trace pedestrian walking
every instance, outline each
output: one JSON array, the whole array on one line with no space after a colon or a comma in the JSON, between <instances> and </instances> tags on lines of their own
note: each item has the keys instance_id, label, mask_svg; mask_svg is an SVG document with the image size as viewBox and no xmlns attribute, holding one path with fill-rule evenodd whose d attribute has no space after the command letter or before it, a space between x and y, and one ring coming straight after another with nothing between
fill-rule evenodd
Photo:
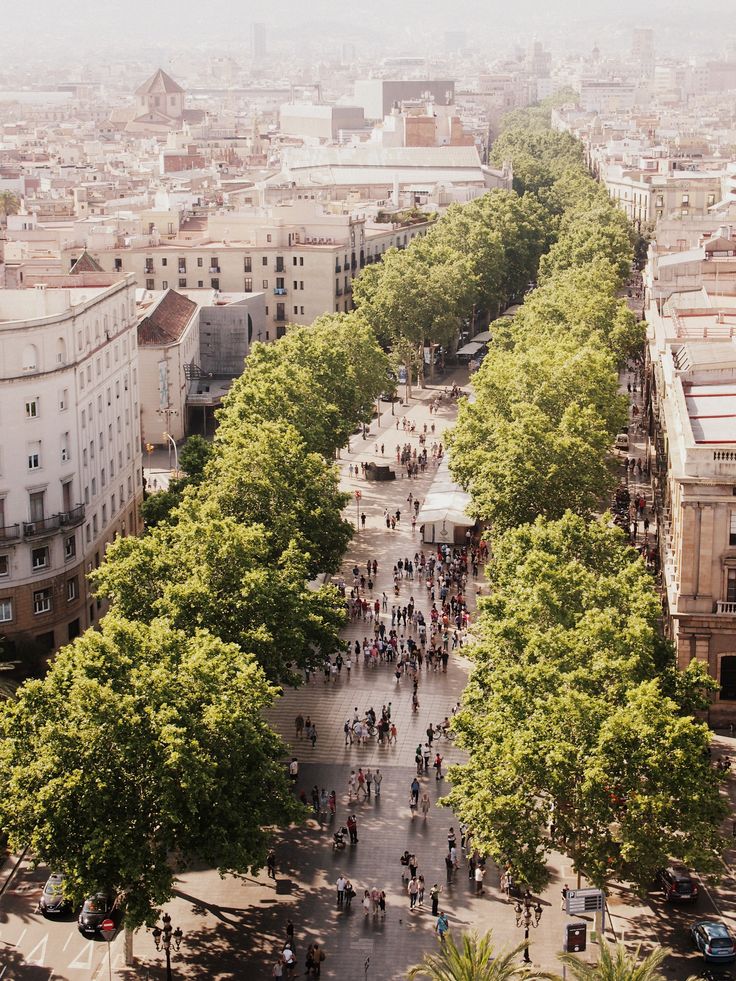
<instances>
[{"instance_id":1,"label":"pedestrian walking","mask_svg":"<svg viewBox=\"0 0 736 981\"><path fill-rule=\"evenodd\" d=\"M355 814L351 814L348 818L346 822L349 834L351 844L358 844L357 829L357 820Z\"/></svg>"},{"instance_id":2,"label":"pedestrian walking","mask_svg":"<svg viewBox=\"0 0 736 981\"><path fill-rule=\"evenodd\" d=\"M416 776L412 781L410 786L411 792L411 796L414 806L416 806L418 802L419 794L421 787Z\"/></svg>"},{"instance_id":3,"label":"pedestrian walking","mask_svg":"<svg viewBox=\"0 0 736 981\"><path fill-rule=\"evenodd\" d=\"M267 873L269 878L276 879L276 858L274 849L270 849L268 853L266 862L267 868Z\"/></svg>"},{"instance_id":4,"label":"pedestrian walking","mask_svg":"<svg viewBox=\"0 0 736 981\"><path fill-rule=\"evenodd\" d=\"M364 896L362 901L362 905L364 910L364 915L369 915L371 908L371 902L369 890L365 889L364 892Z\"/></svg>"},{"instance_id":5,"label":"pedestrian walking","mask_svg":"<svg viewBox=\"0 0 736 981\"><path fill-rule=\"evenodd\" d=\"M427 793L425 792L422 797L420 806L425 822L427 819L431 804L430 803L430 799Z\"/></svg>"},{"instance_id":6,"label":"pedestrian walking","mask_svg":"<svg viewBox=\"0 0 736 981\"><path fill-rule=\"evenodd\" d=\"M417 905L423 905L425 888L425 883L424 876L420 874L417 878L418 891L417 894Z\"/></svg>"},{"instance_id":7,"label":"pedestrian walking","mask_svg":"<svg viewBox=\"0 0 736 981\"><path fill-rule=\"evenodd\" d=\"M456 843L456 835L453 827L451 826L449 829L447 836L448 852L451 852L453 847L455 847Z\"/></svg>"},{"instance_id":8,"label":"pedestrian walking","mask_svg":"<svg viewBox=\"0 0 736 981\"><path fill-rule=\"evenodd\" d=\"M341 873L336 881L337 903L338 907L343 907L345 895L345 890L347 882L346 878Z\"/></svg>"},{"instance_id":9,"label":"pedestrian walking","mask_svg":"<svg viewBox=\"0 0 736 981\"><path fill-rule=\"evenodd\" d=\"M435 918L438 914L438 907L441 889L436 882L430 889L431 913Z\"/></svg>"},{"instance_id":10,"label":"pedestrian walking","mask_svg":"<svg viewBox=\"0 0 736 981\"><path fill-rule=\"evenodd\" d=\"M296 784L298 778L299 766L297 758L293 757L289 765L289 776L293 784Z\"/></svg>"},{"instance_id":11,"label":"pedestrian walking","mask_svg":"<svg viewBox=\"0 0 736 981\"><path fill-rule=\"evenodd\" d=\"M442 779L442 757L438 752L435 757L433 765L436 771L436 780L438 781Z\"/></svg>"},{"instance_id":12,"label":"pedestrian walking","mask_svg":"<svg viewBox=\"0 0 736 981\"><path fill-rule=\"evenodd\" d=\"M361 521L361 526L364 530L365 527L366 521L366 513L362 512L360 517Z\"/></svg>"},{"instance_id":13,"label":"pedestrian walking","mask_svg":"<svg viewBox=\"0 0 736 981\"><path fill-rule=\"evenodd\" d=\"M485 874L485 868L480 864L478 864L475 870L474 875L476 891L476 895L481 895L484 891L483 886L483 882Z\"/></svg>"},{"instance_id":14,"label":"pedestrian walking","mask_svg":"<svg viewBox=\"0 0 736 981\"><path fill-rule=\"evenodd\" d=\"M366 794L367 798L371 798L371 787L373 780L373 775L371 769L367 768L365 772L365 776Z\"/></svg>"},{"instance_id":15,"label":"pedestrian walking","mask_svg":"<svg viewBox=\"0 0 736 981\"><path fill-rule=\"evenodd\" d=\"M317 740L317 735L316 724L312 723L308 734L311 742L312 748L314 748Z\"/></svg>"},{"instance_id":16,"label":"pedestrian walking","mask_svg":"<svg viewBox=\"0 0 736 981\"><path fill-rule=\"evenodd\" d=\"M351 907L352 898L356 895L355 890L350 880L346 880L345 891L344 889L345 903L345 909L350 909Z\"/></svg>"},{"instance_id":17,"label":"pedestrian walking","mask_svg":"<svg viewBox=\"0 0 736 981\"><path fill-rule=\"evenodd\" d=\"M380 797L381 791L381 787L383 776L378 768L375 773L373 778L373 782L375 790L375 796L376 798Z\"/></svg>"},{"instance_id":18,"label":"pedestrian walking","mask_svg":"<svg viewBox=\"0 0 736 981\"><path fill-rule=\"evenodd\" d=\"M299 738L302 736L304 727L304 718L300 712L296 717L295 721L296 737Z\"/></svg>"},{"instance_id":19,"label":"pedestrian walking","mask_svg":"<svg viewBox=\"0 0 736 981\"><path fill-rule=\"evenodd\" d=\"M449 928L449 920L447 915L443 910L438 916L435 928L440 941L442 943Z\"/></svg>"},{"instance_id":20,"label":"pedestrian walking","mask_svg":"<svg viewBox=\"0 0 736 981\"><path fill-rule=\"evenodd\" d=\"M417 901L418 887L417 878L412 878L408 885L408 892L410 904L410 909L414 909Z\"/></svg>"}]
</instances>

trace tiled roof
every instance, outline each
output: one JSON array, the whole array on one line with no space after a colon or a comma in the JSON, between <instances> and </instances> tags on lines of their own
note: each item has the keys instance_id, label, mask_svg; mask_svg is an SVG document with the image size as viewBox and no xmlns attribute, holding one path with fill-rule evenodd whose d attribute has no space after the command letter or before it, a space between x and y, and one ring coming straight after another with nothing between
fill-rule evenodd
<instances>
[{"instance_id":1,"label":"tiled roof","mask_svg":"<svg viewBox=\"0 0 736 981\"><path fill-rule=\"evenodd\" d=\"M85 249L75 262L70 271L71 274L78 274L92 272L104 272L102 267Z\"/></svg>"},{"instance_id":2,"label":"tiled roof","mask_svg":"<svg viewBox=\"0 0 736 981\"><path fill-rule=\"evenodd\" d=\"M170 288L162 298L150 315L143 319L138 326L138 341L140 345L159 345L173 343L180 338L198 305Z\"/></svg>"},{"instance_id":3,"label":"tiled roof","mask_svg":"<svg viewBox=\"0 0 736 981\"><path fill-rule=\"evenodd\" d=\"M136 95L145 95L151 93L183 93L184 89L180 86L165 72L159 68L151 77L136 90Z\"/></svg>"}]
</instances>

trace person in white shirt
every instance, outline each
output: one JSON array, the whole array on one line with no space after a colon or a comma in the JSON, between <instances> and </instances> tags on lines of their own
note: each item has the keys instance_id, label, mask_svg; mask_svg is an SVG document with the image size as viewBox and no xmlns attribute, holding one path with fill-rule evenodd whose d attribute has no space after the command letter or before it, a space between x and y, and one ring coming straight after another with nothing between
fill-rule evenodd
<instances>
[{"instance_id":1,"label":"person in white shirt","mask_svg":"<svg viewBox=\"0 0 736 981\"><path fill-rule=\"evenodd\" d=\"M344 902L345 892L347 881L341 873L336 882L337 896L337 905L342 906Z\"/></svg>"}]
</instances>

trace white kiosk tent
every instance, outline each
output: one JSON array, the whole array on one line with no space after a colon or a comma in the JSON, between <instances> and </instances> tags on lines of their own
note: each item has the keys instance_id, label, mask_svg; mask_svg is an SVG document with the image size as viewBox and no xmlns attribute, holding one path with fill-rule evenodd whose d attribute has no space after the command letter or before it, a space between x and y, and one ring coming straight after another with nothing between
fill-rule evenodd
<instances>
[{"instance_id":1,"label":"white kiosk tent","mask_svg":"<svg viewBox=\"0 0 736 981\"><path fill-rule=\"evenodd\" d=\"M436 476L417 516L417 522L422 530L422 542L428 544L440 543L457 544L464 544L466 529L475 527L476 521L466 513L471 499L469 495L461 490L450 475L447 456L445 456L440 465Z\"/></svg>"}]
</instances>

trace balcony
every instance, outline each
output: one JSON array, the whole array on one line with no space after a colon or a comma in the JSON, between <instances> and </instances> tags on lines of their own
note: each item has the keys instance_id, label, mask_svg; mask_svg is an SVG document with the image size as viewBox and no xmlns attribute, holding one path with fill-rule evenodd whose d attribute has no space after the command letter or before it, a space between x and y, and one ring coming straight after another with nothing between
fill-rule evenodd
<instances>
[{"instance_id":1,"label":"balcony","mask_svg":"<svg viewBox=\"0 0 736 981\"><path fill-rule=\"evenodd\" d=\"M216 274L220 274L221 270L219 265L215 265L217 266L210 266L209 269L209 274L211 275Z\"/></svg>"},{"instance_id":2,"label":"balcony","mask_svg":"<svg viewBox=\"0 0 736 981\"><path fill-rule=\"evenodd\" d=\"M275 287L273 291L274 295L281 296L287 295L287 289L284 287Z\"/></svg>"},{"instance_id":3,"label":"balcony","mask_svg":"<svg viewBox=\"0 0 736 981\"><path fill-rule=\"evenodd\" d=\"M336 296L339 297L343 295L343 290L341 287L337 287L335 293Z\"/></svg>"},{"instance_id":4,"label":"balcony","mask_svg":"<svg viewBox=\"0 0 736 981\"><path fill-rule=\"evenodd\" d=\"M83 523L85 516L85 505L79 504L69 511L60 513L58 516L60 520L60 525L66 528L75 527Z\"/></svg>"},{"instance_id":5,"label":"balcony","mask_svg":"<svg viewBox=\"0 0 736 981\"><path fill-rule=\"evenodd\" d=\"M13 525L0 526L0 544L7 544L21 539L21 527L18 523Z\"/></svg>"},{"instance_id":6,"label":"balcony","mask_svg":"<svg viewBox=\"0 0 736 981\"><path fill-rule=\"evenodd\" d=\"M26 540L45 536L58 530L61 526L60 514L57 514L52 516L29 522L23 522L23 536Z\"/></svg>"},{"instance_id":7,"label":"balcony","mask_svg":"<svg viewBox=\"0 0 736 981\"><path fill-rule=\"evenodd\" d=\"M286 315L284 310L277 310L274 316L274 320L278 322L286 322Z\"/></svg>"},{"instance_id":8,"label":"balcony","mask_svg":"<svg viewBox=\"0 0 736 981\"><path fill-rule=\"evenodd\" d=\"M275 267L275 271L278 273L283 273L285 270L284 263L282 259L277 259Z\"/></svg>"},{"instance_id":9,"label":"balcony","mask_svg":"<svg viewBox=\"0 0 736 981\"><path fill-rule=\"evenodd\" d=\"M145 275L153 275L154 273L154 269L153 265L147 265L144 267L144 271Z\"/></svg>"},{"instance_id":10,"label":"balcony","mask_svg":"<svg viewBox=\"0 0 736 981\"><path fill-rule=\"evenodd\" d=\"M736 616L736 602L720 601L716 601L716 613L722 615L727 615Z\"/></svg>"},{"instance_id":11,"label":"balcony","mask_svg":"<svg viewBox=\"0 0 736 981\"><path fill-rule=\"evenodd\" d=\"M338 274L342 271L342 267L340 263L336 263L335 266L335 273Z\"/></svg>"}]
</instances>

